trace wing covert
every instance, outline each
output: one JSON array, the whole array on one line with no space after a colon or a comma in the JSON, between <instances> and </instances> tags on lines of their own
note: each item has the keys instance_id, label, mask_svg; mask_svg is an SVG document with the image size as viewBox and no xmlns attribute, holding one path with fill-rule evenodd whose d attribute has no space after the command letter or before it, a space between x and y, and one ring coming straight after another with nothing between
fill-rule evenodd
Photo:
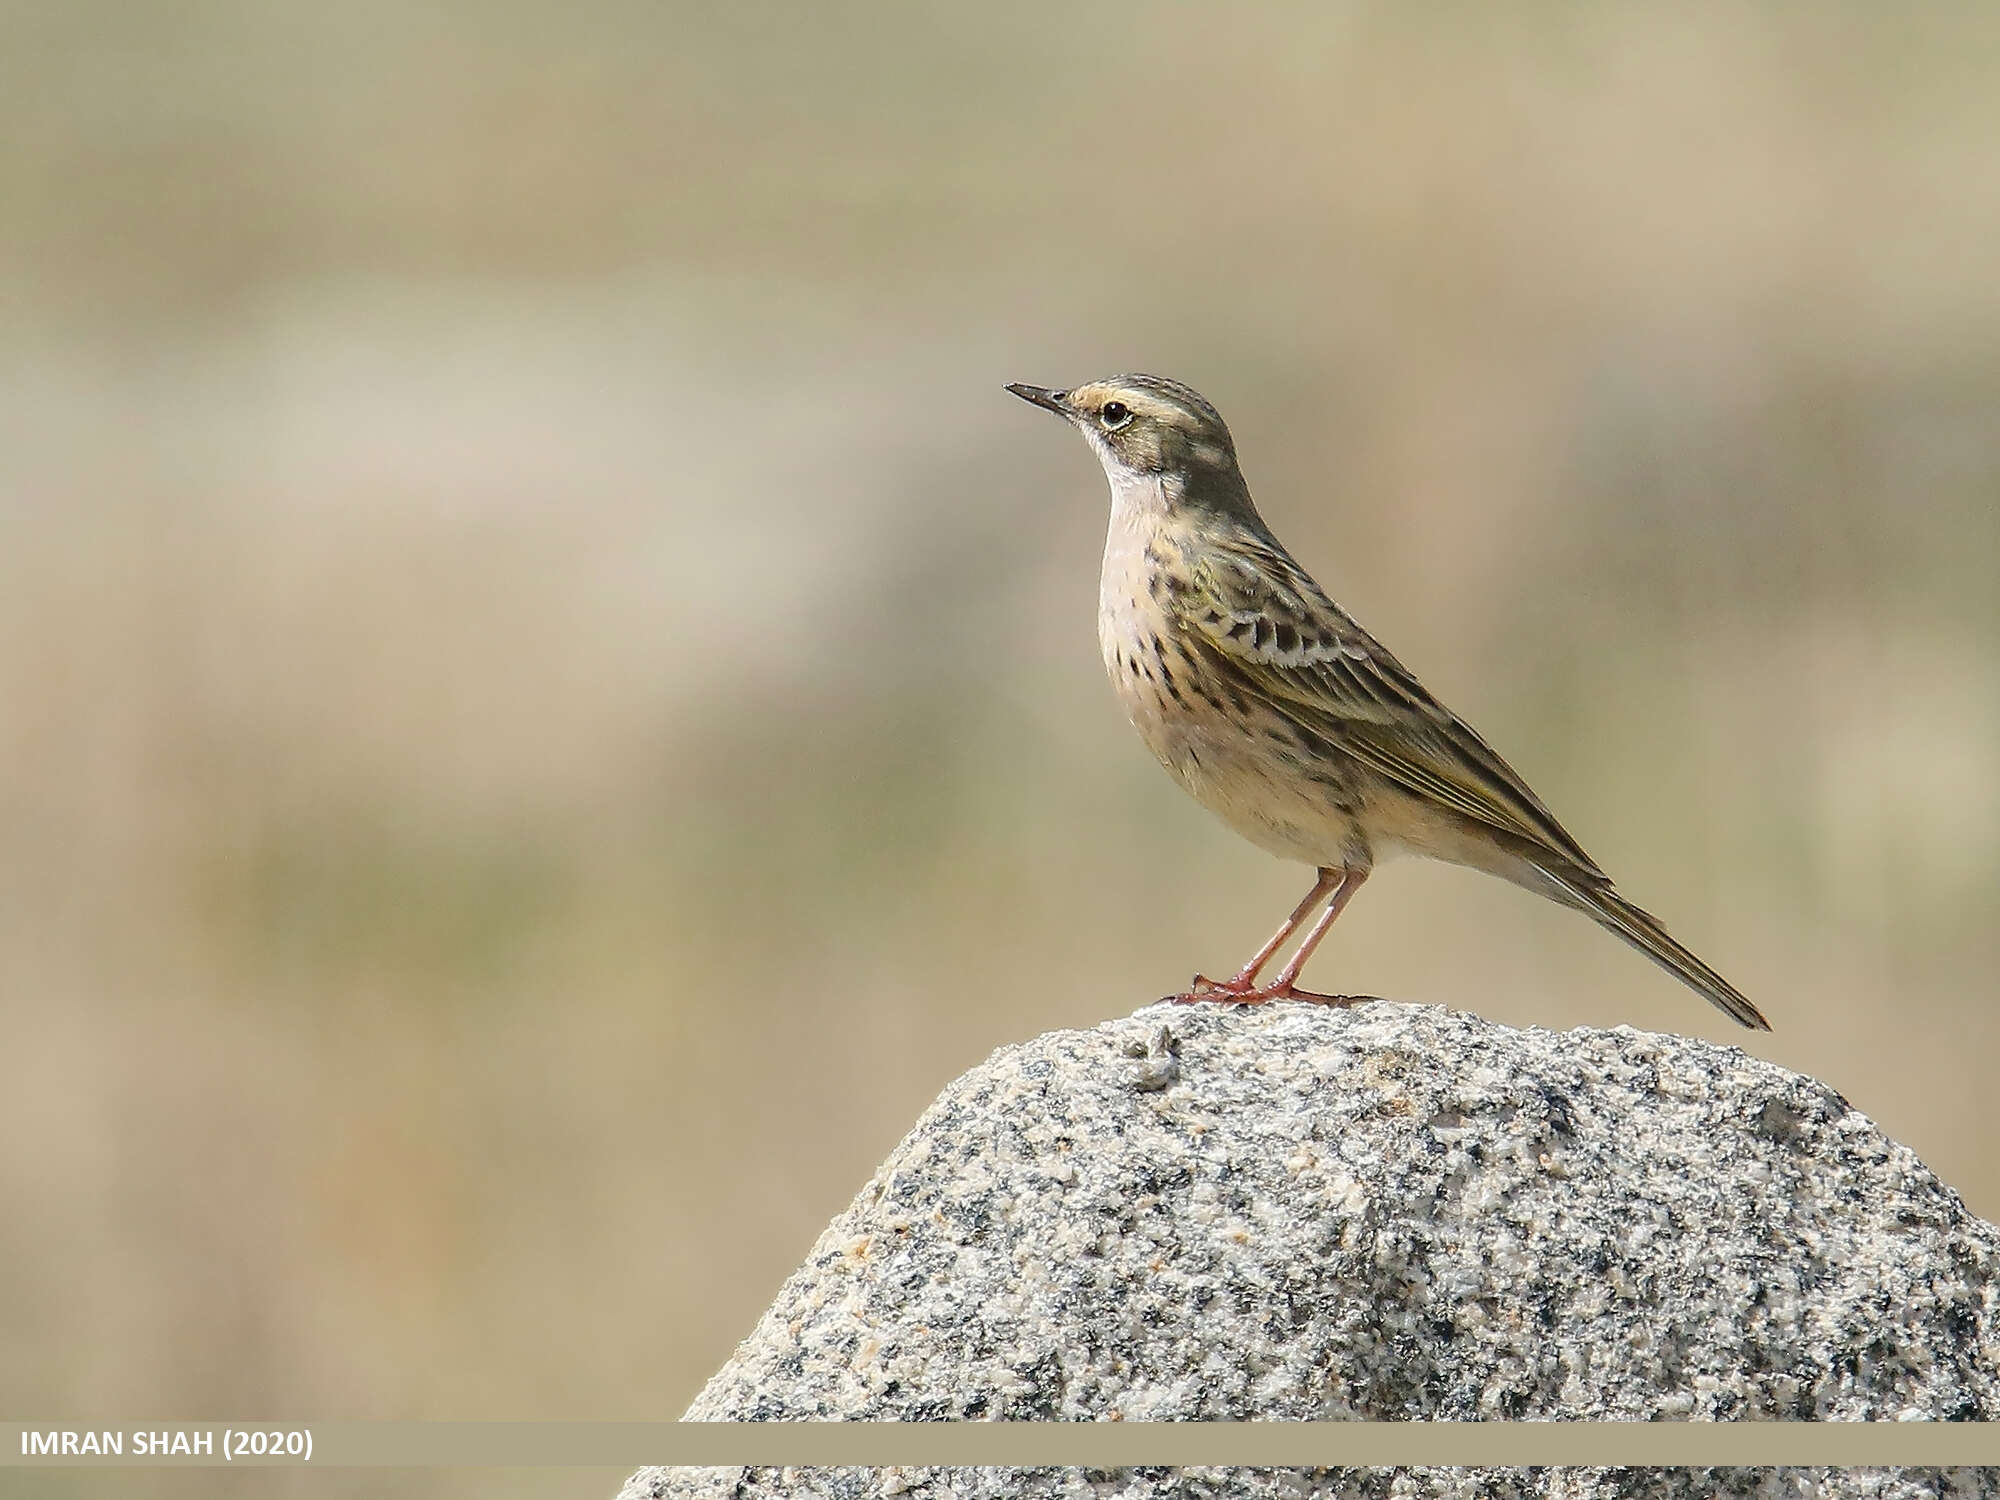
<instances>
[{"instance_id":1,"label":"wing covert","mask_svg":"<svg viewBox=\"0 0 2000 1500\"><path fill-rule=\"evenodd\" d=\"M1541 846L1588 872L1602 872L1506 762L1474 731L1429 693L1400 662L1332 601L1281 547L1246 537L1193 560L1189 589L1178 599L1185 631L1229 662L1234 677L1282 715L1410 791L1487 825Z\"/></svg>"}]
</instances>

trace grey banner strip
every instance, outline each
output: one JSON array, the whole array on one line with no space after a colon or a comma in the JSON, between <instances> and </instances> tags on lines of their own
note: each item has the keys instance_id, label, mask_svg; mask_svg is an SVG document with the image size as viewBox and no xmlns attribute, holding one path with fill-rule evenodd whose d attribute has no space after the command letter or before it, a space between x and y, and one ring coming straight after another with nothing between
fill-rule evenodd
<instances>
[{"instance_id":1,"label":"grey banner strip","mask_svg":"<svg viewBox=\"0 0 2000 1500\"><path fill-rule=\"evenodd\" d=\"M1436 1465L1865 1466L2000 1465L2000 1424L1878 1423L882 1423L684 1424L680 1423L412 1422L259 1423L199 1422L86 1427L0 1423L0 1466L140 1466L473 1467L698 1465L981 1466L1432 1466Z\"/></svg>"}]
</instances>

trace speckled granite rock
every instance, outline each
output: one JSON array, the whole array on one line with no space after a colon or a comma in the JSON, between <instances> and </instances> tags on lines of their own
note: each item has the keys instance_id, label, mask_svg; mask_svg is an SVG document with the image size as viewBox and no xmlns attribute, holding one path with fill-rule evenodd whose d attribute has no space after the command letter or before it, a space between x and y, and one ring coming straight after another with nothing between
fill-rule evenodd
<instances>
[{"instance_id":1,"label":"speckled granite rock","mask_svg":"<svg viewBox=\"0 0 2000 1500\"><path fill-rule=\"evenodd\" d=\"M649 1468L634 1474L619 1500L891 1500L1170 1500L1690 1500L1727 1496L1755 1500L1980 1500L1997 1492L1993 1471L1974 1468L1103 1468Z\"/></svg>"},{"instance_id":2,"label":"speckled granite rock","mask_svg":"<svg viewBox=\"0 0 2000 1500\"><path fill-rule=\"evenodd\" d=\"M949 1087L815 1248L758 1326L686 1413L690 1420L875 1419L2000 1418L1999 1237L1916 1159L1825 1086L1722 1046L1629 1030L1520 1031L1438 1009L1369 1004L1352 1010L1154 1006L1087 1032L1058 1032L1000 1052ZM1159 1488L1149 1472L1016 1471L989 1489L969 1471L917 1471L911 1494L1455 1494L1420 1477L1472 1471L1230 1471L1197 1489ZM740 1474L744 1494L868 1494L865 1470L792 1470ZM1900 1476L1815 1489L1802 1471L1762 1471L1740 1489L1714 1470L1705 1492L1903 1494ZM1527 1494L1631 1494L1583 1470L1518 1471ZM627 1495L709 1493L692 1471L641 1471Z\"/></svg>"},{"instance_id":3,"label":"speckled granite rock","mask_svg":"<svg viewBox=\"0 0 2000 1500\"><path fill-rule=\"evenodd\" d=\"M1975 1500L1997 1492L1993 1471L1976 1469L1475 1468L1341 1469L1156 1468L1093 1470L1018 1467L957 1469L920 1468L652 1469L635 1474L620 1500L660 1500L683 1496L709 1500L887 1500L1021 1500L1364 1500L1706 1500L1718 1496L1776 1500Z\"/></svg>"}]
</instances>

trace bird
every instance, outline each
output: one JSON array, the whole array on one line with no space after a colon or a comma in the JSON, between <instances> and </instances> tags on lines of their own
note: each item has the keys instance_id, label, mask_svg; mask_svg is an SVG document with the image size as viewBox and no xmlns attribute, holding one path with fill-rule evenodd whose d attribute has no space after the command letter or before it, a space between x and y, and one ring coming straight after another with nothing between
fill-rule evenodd
<instances>
[{"instance_id":1,"label":"bird","mask_svg":"<svg viewBox=\"0 0 2000 1500\"><path fill-rule=\"evenodd\" d=\"M1229 429L1216 407L1190 386L1156 375L1126 374L1063 389L1009 383L1008 392L1067 421L1089 441L1110 483L1111 509L1100 583L1098 631L1105 666L1122 705L1149 750L1195 799L1261 850L1314 867L1316 882L1273 936L1229 979L1199 975L1174 1001L1255 1004L1292 999L1347 1006L1359 999L1298 989L1301 970L1379 861L1402 854L1430 857L1492 874L1590 916L1747 1028L1769 1030L1769 1022L1742 993L1629 900L1506 761L1325 592L1277 539L1254 505ZM1274 977L1262 977L1279 951L1317 909L1320 914Z\"/></svg>"}]
</instances>

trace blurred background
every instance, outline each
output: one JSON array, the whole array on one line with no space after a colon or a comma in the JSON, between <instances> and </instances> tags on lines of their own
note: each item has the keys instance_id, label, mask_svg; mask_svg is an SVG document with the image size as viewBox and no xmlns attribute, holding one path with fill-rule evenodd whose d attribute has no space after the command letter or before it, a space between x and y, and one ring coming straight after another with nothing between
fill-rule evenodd
<instances>
[{"instance_id":1,"label":"blurred background","mask_svg":"<svg viewBox=\"0 0 2000 1500\"><path fill-rule=\"evenodd\" d=\"M1138 745L1103 682L1093 627L1105 485L1080 441L1000 390L1142 368L1192 381L1229 416L1264 514L1321 581L1508 756L1627 890L1760 1002L1778 1029L1747 1035L1586 921L1470 872L1397 864L1373 881L1313 967L1318 982L1544 1027L1631 1024L1736 1042L1838 1087L1989 1215L2000 1214L2000 1128L1985 1096L1995 1062L2000 732L2000 10L1990 7L810 6L77 4L7 8L0 71L0 1075L0 1408L72 1424L180 1417L673 1419L936 1091L999 1045L1112 1017L1248 954L1308 883L1188 803ZM466 1475L326 1476L313 1492L445 1494ZM520 1493L607 1493L610 1475L529 1477Z\"/></svg>"}]
</instances>

